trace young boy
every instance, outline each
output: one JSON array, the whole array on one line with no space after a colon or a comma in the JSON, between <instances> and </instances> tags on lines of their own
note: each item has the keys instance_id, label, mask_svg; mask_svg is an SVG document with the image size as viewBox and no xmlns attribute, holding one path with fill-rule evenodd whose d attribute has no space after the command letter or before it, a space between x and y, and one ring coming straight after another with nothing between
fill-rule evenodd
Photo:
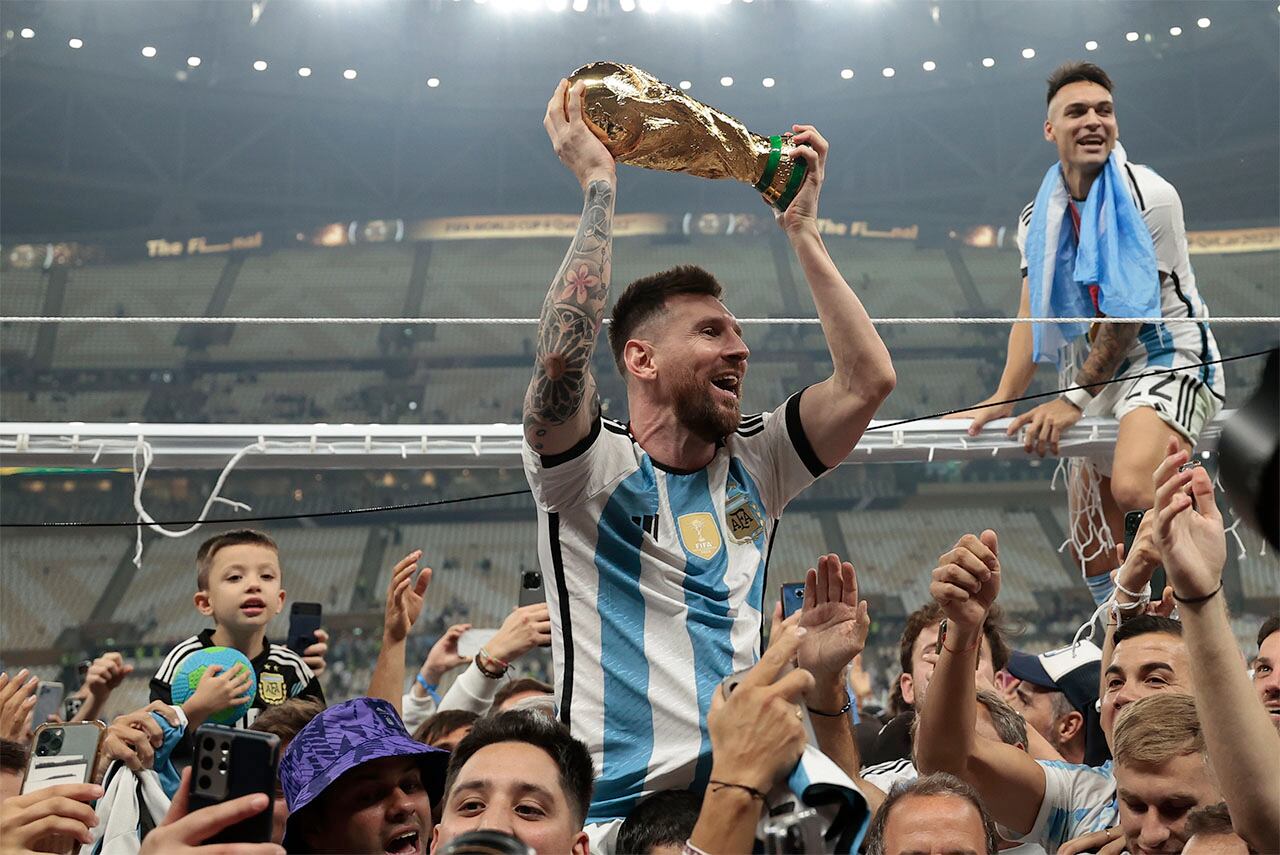
<instances>
[{"instance_id":1,"label":"young boy","mask_svg":"<svg viewBox=\"0 0 1280 855\"><path fill-rule=\"evenodd\" d=\"M248 727L260 711L295 697L312 698L324 704L320 683L302 656L281 644L271 643L266 637L266 625L283 610L285 599L277 544L266 533L245 529L222 533L203 542L197 553L197 591L193 599L198 612L214 619L215 626L179 643L166 656L151 683L150 699L172 704L171 682L181 662L190 654L204 648L218 646L235 648L249 658L256 672L257 690L251 709L235 726ZM206 716L226 706L237 685L234 673L205 674L200 687L209 681L227 682L226 691L198 692L184 704L193 731ZM218 708L205 709L211 702L221 704ZM247 688L247 681L240 681L240 692Z\"/></svg>"}]
</instances>

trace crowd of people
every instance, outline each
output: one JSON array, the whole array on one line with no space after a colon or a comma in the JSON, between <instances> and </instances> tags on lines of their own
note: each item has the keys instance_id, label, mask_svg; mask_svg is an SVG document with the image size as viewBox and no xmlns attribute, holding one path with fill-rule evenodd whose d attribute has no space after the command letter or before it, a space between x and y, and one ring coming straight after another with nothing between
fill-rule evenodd
<instances>
[{"instance_id":1,"label":"crowd of people","mask_svg":"<svg viewBox=\"0 0 1280 855\"><path fill-rule=\"evenodd\" d=\"M545 601L518 606L471 657L460 649L467 625L449 626L412 673L407 643L417 624L441 620L423 550L412 550L392 568L376 659L358 696L327 704L328 634L321 628L283 645L266 634L286 603L285 576L298 572L267 533L243 529L210 537L196 553L194 608L213 625L176 645L151 680L151 704L104 723L97 749L58 763L71 737L34 721L35 683L26 673L0 677L1 852L381 853L883 853L1280 852L1280 614L1260 626L1257 655L1246 664L1234 637L1222 587L1227 538L1212 479L1190 452L1222 400L1222 379L1196 362L1216 353L1187 261L1179 201L1167 182L1118 153L1111 81L1099 67L1075 62L1050 79L1045 133L1060 155L1018 229L1025 260L1022 310L1139 317L1162 311L1191 321L1169 336L1140 323L1101 323L1068 391L1007 425L1031 454L1058 454L1060 437L1085 413L1119 419L1121 437L1110 460L1073 467L1074 545L1097 609L1073 638L1042 654L1012 649L999 602L1003 579L1029 570L1003 562L998 531L944 532L926 601L908 617L899 643L898 676L887 710L873 708L861 659L874 613L851 562L816 545L801 591L785 591L769 616L764 593L774 530L788 503L848 456L897 381L891 357L864 308L826 252L815 221L829 144L813 126L795 125L786 145L799 186L777 219L809 286L831 357L832 373L763 415L739 412L749 350L712 274L690 265L635 280L613 302L607 341L627 392L628 423L604 418L591 363L609 298L616 173L605 130L588 125L585 82L560 81L543 120L557 154L581 184L584 207L578 230L544 300L524 414L523 463L537 508ZM1017 325L1000 391L972 415L971 431L1009 412L1053 336ZM74 721L92 722L132 666L110 653L90 667ZM549 682L522 674L519 662L539 648L551 649ZM1141 519L1130 545L1113 545L1134 509ZM1169 367L1160 376L1118 377L1132 364ZM1102 248L1120 218L1118 245ZM1168 585L1151 590L1159 567Z\"/></svg>"}]
</instances>

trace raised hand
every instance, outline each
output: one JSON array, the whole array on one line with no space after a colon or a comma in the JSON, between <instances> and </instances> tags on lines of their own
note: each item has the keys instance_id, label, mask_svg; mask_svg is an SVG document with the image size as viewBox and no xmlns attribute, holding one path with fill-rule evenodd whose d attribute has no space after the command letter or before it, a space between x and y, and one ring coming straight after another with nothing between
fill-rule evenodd
<instances>
[{"instance_id":1,"label":"raised hand","mask_svg":"<svg viewBox=\"0 0 1280 855\"><path fill-rule=\"evenodd\" d=\"M104 761L119 760L134 772L153 768L155 752L163 744L164 732L153 716L153 712L162 715L172 726L177 727L180 722L172 707L162 702L156 701L143 708L117 717L107 729L103 742L103 757Z\"/></svg>"},{"instance_id":2,"label":"raised hand","mask_svg":"<svg viewBox=\"0 0 1280 855\"><path fill-rule=\"evenodd\" d=\"M109 696L134 669L133 665L125 663L121 654L117 652L108 652L94 660L87 672L84 681L84 688L101 703Z\"/></svg>"},{"instance_id":3,"label":"raised hand","mask_svg":"<svg viewBox=\"0 0 1280 855\"><path fill-rule=\"evenodd\" d=\"M315 642L306 647L302 655L305 662L315 676L319 676L327 667L326 659L328 648L329 633L322 628L314 631Z\"/></svg>"},{"instance_id":4,"label":"raised hand","mask_svg":"<svg viewBox=\"0 0 1280 855\"><path fill-rule=\"evenodd\" d=\"M91 829L98 825L99 820L89 803L103 796L103 788L95 784L74 783L47 787L24 795L10 796L0 803L0 851L6 855L25 855L29 853L66 851L66 844L73 840L86 845L92 841Z\"/></svg>"},{"instance_id":5,"label":"raised hand","mask_svg":"<svg viewBox=\"0 0 1280 855\"><path fill-rule=\"evenodd\" d=\"M39 682L37 677L29 675L29 671L24 668L15 675L11 676L6 673L0 673L0 738L24 744L30 740L32 732L32 719L36 702L36 692Z\"/></svg>"},{"instance_id":6,"label":"raised hand","mask_svg":"<svg viewBox=\"0 0 1280 855\"><path fill-rule=\"evenodd\" d=\"M869 628L866 600L859 601L856 571L851 563L841 561L837 554L828 554L820 557L817 568L810 568L806 575L803 606L798 625L807 631L798 649L798 664L821 682L824 677L841 674L864 648Z\"/></svg>"},{"instance_id":7,"label":"raised hand","mask_svg":"<svg viewBox=\"0 0 1280 855\"><path fill-rule=\"evenodd\" d=\"M955 624L972 628L980 628L999 593L1001 572L998 556L998 540L995 532L988 528L980 537L969 534L964 535L953 549L939 557L939 566L933 570L929 593L941 607L947 619Z\"/></svg>"},{"instance_id":8,"label":"raised hand","mask_svg":"<svg viewBox=\"0 0 1280 855\"><path fill-rule=\"evenodd\" d=\"M463 623L450 626L431 648L420 672L428 684L436 685L445 674L471 661L471 657L463 656L458 653L458 641L462 634L471 629L471 624Z\"/></svg>"},{"instance_id":9,"label":"raised hand","mask_svg":"<svg viewBox=\"0 0 1280 855\"><path fill-rule=\"evenodd\" d=\"M522 656L535 647L549 644L551 640L551 624L549 614L549 608L546 603L537 603L514 609L504 622L498 632L485 646L486 652L492 657L509 663Z\"/></svg>"},{"instance_id":10,"label":"raised hand","mask_svg":"<svg viewBox=\"0 0 1280 855\"><path fill-rule=\"evenodd\" d=\"M423 567L415 582L413 577L418 568L417 561L422 555L422 550L416 550L400 560L394 567L388 591L385 609L384 632L385 640L395 643L403 642L422 611L425 595L433 572L430 567Z\"/></svg>"},{"instance_id":11,"label":"raised hand","mask_svg":"<svg viewBox=\"0 0 1280 855\"><path fill-rule=\"evenodd\" d=\"M816 224L820 191L825 177L825 165L830 145L812 125L793 125L793 135L790 141L795 148L794 155L805 161L807 169L800 189L785 211L779 216L779 222L788 233Z\"/></svg>"},{"instance_id":12,"label":"raised hand","mask_svg":"<svg viewBox=\"0 0 1280 855\"><path fill-rule=\"evenodd\" d=\"M584 189L592 179L605 178L612 183L615 173L615 162L613 157L583 118L583 94L586 88L585 83L579 82L571 87L567 79L562 78L548 104L543 123L558 157L573 173Z\"/></svg>"},{"instance_id":13,"label":"raised hand","mask_svg":"<svg viewBox=\"0 0 1280 855\"><path fill-rule=\"evenodd\" d=\"M228 670L217 664L208 666L202 675L194 693L182 706L189 719L188 729L193 731L211 715L225 709L246 704L250 701L249 691L253 680L252 669L245 668L243 664L238 664Z\"/></svg>"},{"instance_id":14,"label":"raised hand","mask_svg":"<svg viewBox=\"0 0 1280 855\"><path fill-rule=\"evenodd\" d=\"M1173 588L1181 599L1194 599L1209 596L1219 587L1226 558L1226 544L1222 517L1216 503L1212 481L1202 466L1179 472L1180 467L1189 461L1189 452L1180 449L1177 439L1170 439L1167 449L1168 455L1154 472L1156 522L1154 539Z\"/></svg>"},{"instance_id":15,"label":"raised hand","mask_svg":"<svg viewBox=\"0 0 1280 855\"><path fill-rule=\"evenodd\" d=\"M139 855L201 855L284 855L285 849L273 843L228 843L201 845L208 839L229 826L269 809L271 800L265 793L254 793L189 813L189 794L191 773L189 769L184 772L181 784L162 823L151 831L143 840Z\"/></svg>"}]
</instances>

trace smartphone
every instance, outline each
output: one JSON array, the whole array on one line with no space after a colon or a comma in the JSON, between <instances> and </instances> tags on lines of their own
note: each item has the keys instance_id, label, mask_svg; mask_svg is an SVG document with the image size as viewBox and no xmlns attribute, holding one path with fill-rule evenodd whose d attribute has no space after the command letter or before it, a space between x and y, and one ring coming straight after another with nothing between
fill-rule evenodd
<instances>
[{"instance_id":1,"label":"smartphone","mask_svg":"<svg viewBox=\"0 0 1280 855\"><path fill-rule=\"evenodd\" d=\"M480 649L497 634L498 629L483 629L473 628L459 635L457 648L460 656L471 657L477 655Z\"/></svg>"},{"instance_id":2,"label":"smartphone","mask_svg":"<svg viewBox=\"0 0 1280 855\"><path fill-rule=\"evenodd\" d=\"M274 796L279 758L279 738L274 734L227 727L214 724L204 724L196 731L190 795L191 811L254 793L264 793L270 797ZM271 840L273 817L270 801L262 812L226 828L206 840L207 843L265 843Z\"/></svg>"},{"instance_id":3,"label":"smartphone","mask_svg":"<svg viewBox=\"0 0 1280 855\"><path fill-rule=\"evenodd\" d=\"M42 723L35 731L32 750L22 787L23 794L65 783L89 783L93 779L106 729L101 722L78 722L67 724Z\"/></svg>"},{"instance_id":4,"label":"smartphone","mask_svg":"<svg viewBox=\"0 0 1280 855\"><path fill-rule=\"evenodd\" d=\"M1126 512L1124 520L1124 537L1125 555L1128 557L1145 513L1145 509ZM1151 588L1153 600L1159 600L1166 585L1166 575L1163 567L1157 567L1151 576Z\"/></svg>"},{"instance_id":5,"label":"smartphone","mask_svg":"<svg viewBox=\"0 0 1280 855\"><path fill-rule=\"evenodd\" d=\"M804 583L786 583L781 586L781 599L783 610L783 618L785 619L798 612L803 608L804 598Z\"/></svg>"},{"instance_id":6,"label":"smartphone","mask_svg":"<svg viewBox=\"0 0 1280 855\"><path fill-rule=\"evenodd\" d=\"M291 607L288 640L288 647L296 653L301 656L308 646L316 642L315 631L321 628L322 612L322 607L320 603L312 602L294 602Z\"/></svg>"},{"instance_id":7,"label":"smartphone","mask_svg":"<svg viewBox=\"0 0 1280 855\"><path fill-rule=\"evenodd\" d=\"M520 607L537 604L545 602L545 593L541 572L536 571L523 571L521 578L521 586L518 603Z\"/></svg>"},{"instance_id":8,"label":"smartphone","mask_svg":"<svg viewBox=\"0 0 1280 855\"><path fill-rule=\"evenodd\" d=\"M52 681L40 681L37 690L37 698L33 713L32 721L34 725L40 725L48 722L50 716L61 713L64 693L64 688L62 682Z\"/></svg>"},{"instance_id":9,"label":"smartphone","mask_svg":"<svg viewBox=\"0 0 1280 855\"><path fill-rule=\"evenodd\" d=\"M720 685L720 691L724 699L728 700L740 682L744 679L751 669L749 668L734 673L723 679ZM807 709L802 704L800 708L802 713L802 722L806 732L808 744L818 748L817 738ZM775 682L794 670L796 666L792 663L788 663L779 672Z\"/></svg>"}]
</instances>

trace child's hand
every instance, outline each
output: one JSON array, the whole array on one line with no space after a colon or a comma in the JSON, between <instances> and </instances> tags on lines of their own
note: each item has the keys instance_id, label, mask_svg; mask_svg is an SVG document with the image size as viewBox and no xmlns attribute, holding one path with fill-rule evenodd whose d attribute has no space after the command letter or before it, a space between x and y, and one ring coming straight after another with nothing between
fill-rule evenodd
<instances>
[{"instance_id":1,"label":"child's hand","mask_svg":"<svg viewBox=\"0 0 1280 855\"><path fill-rule=\"evenodd\" d=\"M210 665L201 677L195 693L182 705L191 723L188 727L192 730L211 715L222 710L248 703L250 699L249 692L253 679L250 671L240 663L223 674L224 668L218 665Z\"/></svg>"}]
</instances>

